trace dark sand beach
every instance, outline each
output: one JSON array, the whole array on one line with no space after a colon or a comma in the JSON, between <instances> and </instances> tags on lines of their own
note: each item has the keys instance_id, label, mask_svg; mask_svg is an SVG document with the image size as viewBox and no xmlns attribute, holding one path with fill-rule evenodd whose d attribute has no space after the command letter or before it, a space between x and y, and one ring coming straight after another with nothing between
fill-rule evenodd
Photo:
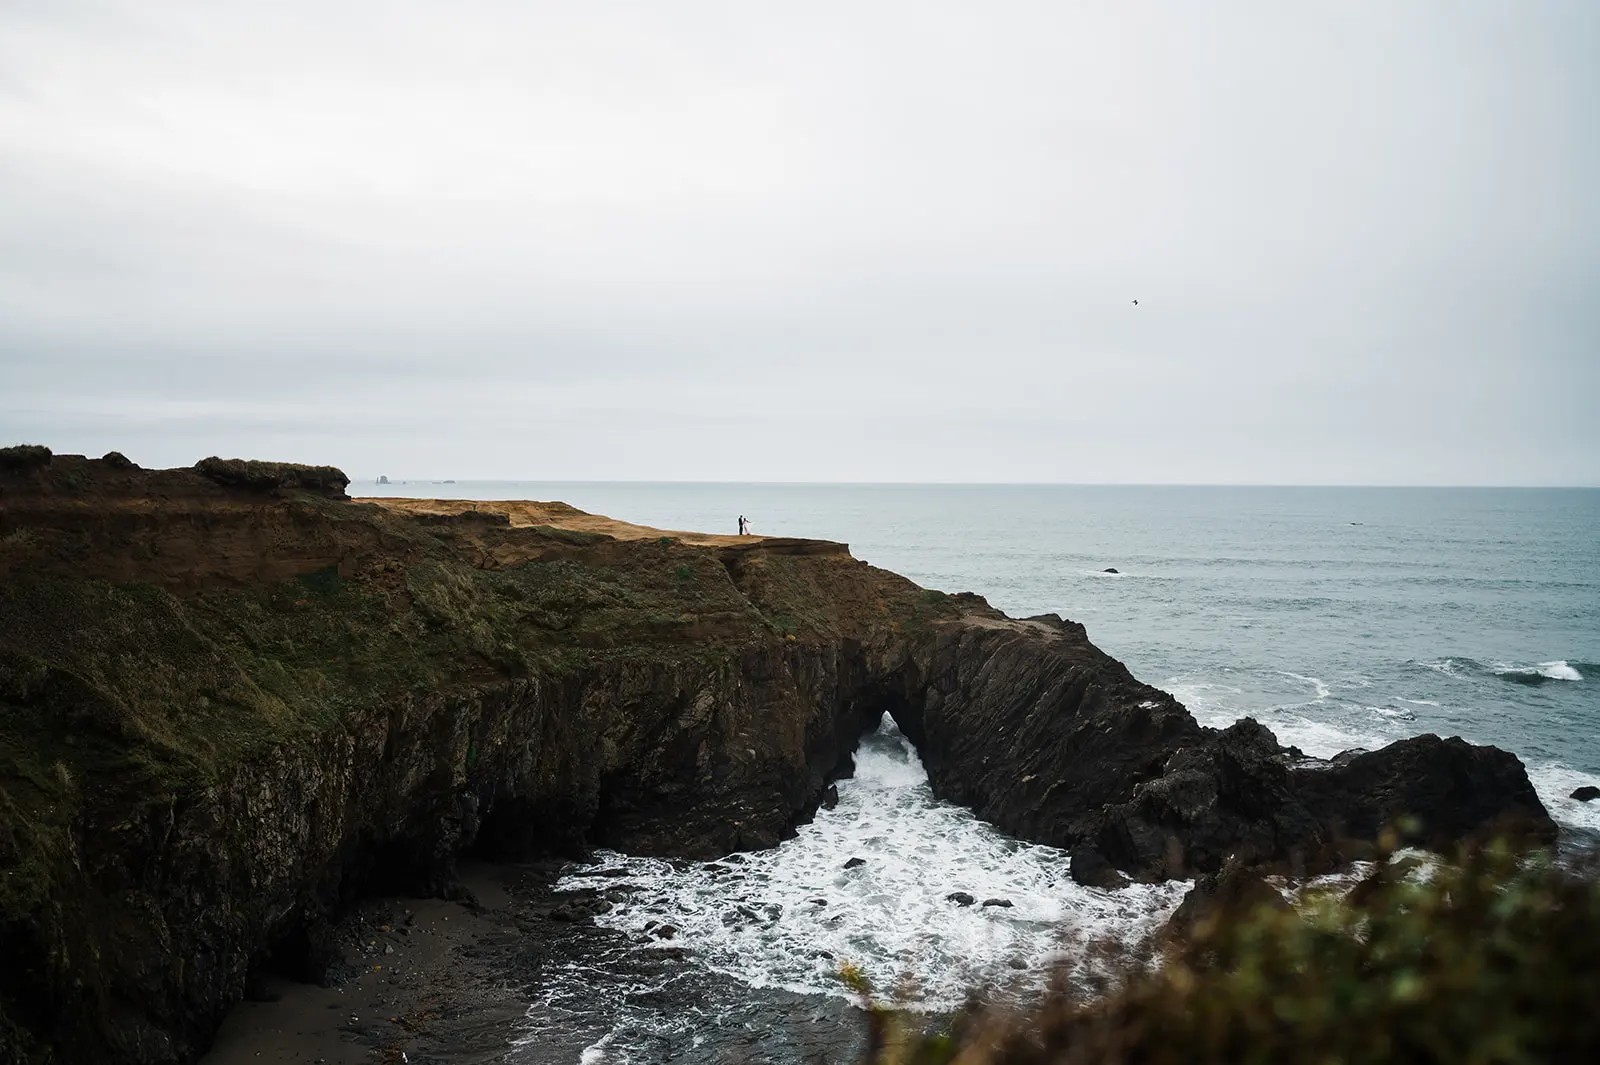
<instances>
[{"instance_id":1,"label":"dark sand beach","mask_svg":"<svg viewBox=\"0 0 1600 1065\"><path fill-rule=\"evenodd\" d=\"M342 923L338 939L345 958L324 987L272 975L227 1017L211 1050L201 1059L207 1065L256 1065L265 1062L365 1065L374 1061L475 1063L501 1061L510 1049L528 1008L527 998L508 976L518 942L528 936L525 927L545 923L533 912L550 879L549 868L481 865L463 868L462 885L469 894L457 900L394 898L368 900ZM555 1048L547 1060L532 1046L523 1060L576 1061L584 1042L573 1048Z\"/></svg>"}]
</instances>

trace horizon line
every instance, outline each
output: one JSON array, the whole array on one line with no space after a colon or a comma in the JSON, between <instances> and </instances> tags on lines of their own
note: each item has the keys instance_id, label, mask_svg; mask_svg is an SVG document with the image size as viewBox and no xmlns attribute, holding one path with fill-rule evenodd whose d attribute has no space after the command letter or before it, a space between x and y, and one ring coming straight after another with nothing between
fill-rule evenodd
<instances>
[{"instance_id":1,"label":"horizon line","mask_svg":"<svg viewBox=\"0 0 1600 1065\"><path fill-rule=\"evenodd\" d=\"M361 478L350 483L390 487L403 484L573 484L792 487L1063 487L1236 488L1368 488L1391 489L1524 489L1600 490L1600 483L1424 483L1219 481L1214 482L1112 481L995 481L821 480L658 479L491 477L461 477L447 478L412 476L391 479L384 485L374 477Z\"/></svg>"}]
</instances>

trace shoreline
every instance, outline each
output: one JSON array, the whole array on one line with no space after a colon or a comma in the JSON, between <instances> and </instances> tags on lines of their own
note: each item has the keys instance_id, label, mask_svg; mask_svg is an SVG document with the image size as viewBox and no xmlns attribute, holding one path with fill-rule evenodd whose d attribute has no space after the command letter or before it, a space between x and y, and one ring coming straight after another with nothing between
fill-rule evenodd
<instances>
[{"instance_id":1,"label":"shoreline","mask_svg":"<svg viewBox=\"0 0 1600 1065\"><path fill-rule=\"evenodd\" d=\"M330 939L341 956L324 984L303 983L275 973L252 983L248 996L229 1010L200 1065L496 1065L598 1065L615 1060L649 1061L653 1049L680 1060L682 1030L630 1029L631 998L642 994L646 1010L701 1020L710 1045L690 1037L700 1062L741 1065L752 1061L855 1062L865 1053L867 1024L864 1012L844 999L764 986L758 991L697 961L669 935L639 940L593 919L632 887L554 889L567 860L530 863L463 863L457 899L376 896L362 900L334 923ZM608 1048L619 1036L638 1057L618 1059Z\"/></svg>"},{"instance_id":2,"label":"shoreline","mask_svg":"<svg viewBox=\"0 0 1600 1065\"><path fill-rule=\"evenodd\" d=\"M627 1008L616 996L618 988L650 985L645 997L683 1017L725 1012L752 990L690 959L688 951L663 937L647 946L594 920L626 888L554 890L566 860L527 863L463 863L456 899L376 896L361 900L334 924L330 938L340 956L324 984L303 983L275 973L253 982L248 996L228 1011L210 1048L197 1065L475 1065L598 1065L614 1059L606 1048L626 1027ZM863 1012L843 1000L765 987L751 1013L712 1022L719 1039L696 1060L731 1065L764 1060L849 1062L861 1060L867 1026ZM661 1032L630 1032L649 1041L676 1036Z\"/></svg>"},{"instance_id":3,"label":"shoreline","mask_svg":"<svg viewBox=\"0 0 1600 1065\"><path fill-rule=\"evenodd\" d=\"M257 1065L264 1061L312 1065L369 1065L374 1061L471 1065L507 1060L527 1026L530 1001L517 982L516 953L545 930L556 865L469 863L461 869L459 899L388 897L366 898L336 923L334 937L342 956L325 985L302 983L277 974L266 975L245 999L230 1010L199 1065ZM585 1043L574 1035L575 1048L563 1040L525 1048L517 1060L536 1065L576 1062Z\"/></svg>"}]
</instances>

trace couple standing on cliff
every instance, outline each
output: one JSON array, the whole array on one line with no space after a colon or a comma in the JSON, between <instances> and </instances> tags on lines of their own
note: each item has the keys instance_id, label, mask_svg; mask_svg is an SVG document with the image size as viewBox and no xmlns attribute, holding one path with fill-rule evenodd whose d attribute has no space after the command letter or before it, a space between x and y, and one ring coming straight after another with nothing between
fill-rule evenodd
<instances>
[{"instance_id":1,"label":"couple standing on cliff","mask_svg":"<svg viewBox=\"0 0 1600 1065\"><path fill-rule=\"evenodd\" d=\"M749 528L749 523L747 518L741 514L738 518L738 535L743 536L750 535Z\"/></svg>"}]
</instances>

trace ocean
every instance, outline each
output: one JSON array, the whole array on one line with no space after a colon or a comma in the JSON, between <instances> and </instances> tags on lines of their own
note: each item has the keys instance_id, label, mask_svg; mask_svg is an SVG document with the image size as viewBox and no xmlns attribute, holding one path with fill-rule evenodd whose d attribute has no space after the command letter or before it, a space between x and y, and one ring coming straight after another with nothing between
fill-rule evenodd
<instances>
[{"instance_id":1,"label":"ocean","mask_svg":"<svg viewBox=\"0 0 1600 1065\"><path fill-rule=\"evenodd\" d=\"M1600 804L1570 800L1574 787L1600 783L1600 489L532 483L388 484L354 483L351 494L562 500L585 510L663 528L733 532L742 513L755 533L845 540L856 556L938 590L976 592L1015 617L1052 612L1085 624L1091 638L1145 681L1174 693L1205 724L1221 726L1248 714L1309 754L1324 756L1427 732L1505 747L1522 758L1544 803L1575 839L1600 831ZM937 1014L951 1009L968 986L1006 984L1024 993L1081 943L1106 936L1132 942L1167 914L1185 885L1103 893L1069 883L1063 853L1010 840L960 810L932 799L914 754L890 726L867 742L856 779L841 786L841 803L780 848L716 867L602 855L606 884L626 898L600 919L636 951L663 949L645 926L671 922L693 1008L647 979L586 1013L557 978L530 1011L529 1049L549 1025L597 1031L585 1061L720 1060L721 1048L753 1030L776 1032L805 1003L831 1017L852 997L836 976L840 962L857 963L904 1001ZM957 889L1012 905L953 907L944 896ZM574 867L571 886L594 888L596 870ZM812 1046L773 1059L811 1060ZM743 911L777 917L742 921Z\"/></svg>"}]
</instances>

